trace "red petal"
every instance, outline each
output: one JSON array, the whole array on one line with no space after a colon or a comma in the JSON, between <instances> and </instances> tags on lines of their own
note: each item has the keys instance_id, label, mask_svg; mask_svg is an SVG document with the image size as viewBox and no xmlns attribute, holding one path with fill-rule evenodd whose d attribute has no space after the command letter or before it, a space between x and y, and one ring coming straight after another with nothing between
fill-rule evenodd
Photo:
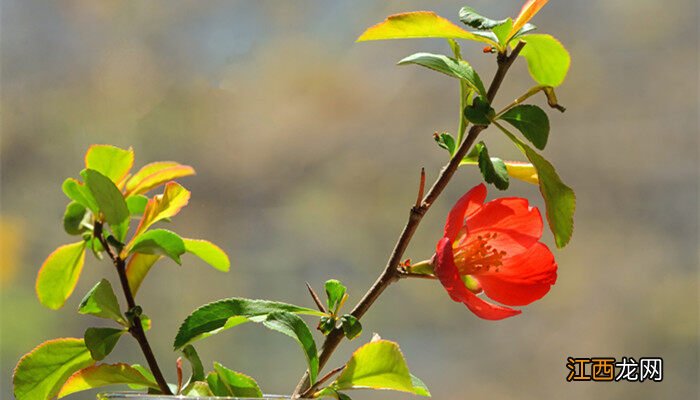
<instances>
[{"instance_id":1,"label":"red petal","mask_svg":"<svg viewBox=\"0 0 700 400\"><path fill-rule=\"evenodd\" d=\"M484 183L474 187L461 197L452 208L447 218L444 237L448 238L453 242L464 225L464 219L479 210L483 204L487 193Z\"/></svg>"},{"instance_id":2,"label":"red petal","mask_svg":"<svg viewBox=\"0 0 700 400\"><path fill-rule=\"evenodd\" d=\"M461 279L453 258L452 244L449 238L443 238L438 242L437 251L433 259L434 270L436 275L451 297L454 301L463 303L475 314L481 318L489 320L498 320L513 316L521 313L521 311L512 309L486 302L467 289Z\"/></svg>"},{"instance_id":3,"label":"red petal","mask_svg":"<svg viewBox=\"0 0 700 400\"><path fill-rule=\"evenodd\" d=\"M499 267L499 272L489 271L473 276L481 285L484 292L487 296L501 303L512 306L523 306L541 298L549 291L551 286L556 282L557 274L557 265L553 255L546 245L538 243L526 252L505 260L504 264Z\"/></svg>"},{"instance_id":4,"label":"red petal","mask_svg":"<svg viewBox=\"0 0 700 400\"><path fill-rule=\"evenodd\" d=\"M475 238L479 235L496 234L496 238L488 240L488 244L498 251L505 251L508 257L524 252L537 243L542 235L543 227L542 218L538 209L529 205L527 199L521 198L500 198L487 203L467 219L467 227L470 237Z\"/></svg>"}]
</instances>

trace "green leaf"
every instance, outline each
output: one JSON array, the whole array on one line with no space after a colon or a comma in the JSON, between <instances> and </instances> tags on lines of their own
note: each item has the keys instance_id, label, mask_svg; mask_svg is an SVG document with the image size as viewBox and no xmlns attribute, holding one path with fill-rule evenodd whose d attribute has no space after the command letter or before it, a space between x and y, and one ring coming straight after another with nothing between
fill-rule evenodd
<instances>
[{"instance_id":1,"label":"green leaf","mask_svg":"<svg viewBox=\"0 0 700 400\"><path fill-rule=\"evenodd\" d=\"M217 269L225 272L229 270L230 266L229 258L223 250L214 244L206 240L188 239L183 239L186 251L198 257L208 264Z\"/></svg>"},{"instance_id":2,"label":"green leaf","mask_svg":"<svg viewBox=\"0 0 700 400\"><path fill-rule=\"evenodd\" d=\"M334 329L336 324L336 320L334 317L324 316L320 318L317 328L323 335L327 335Z\"/></svg>"},{"instance_id":3,"label":"green leaf","mask_svg":"<svg viewBox=\"0 0 700 400\"><path fill-rule=\"evenodd\" d=\"M459 79L467 84L471 88L481 95L486 97L486 90L479 76L469 63L463 60L458 60L444 55L421 52L409 56L401 60L396 64L401 65L416 64L442 73L455 78Z\"/></svg>"},{"instance_id":4,"label":"green leaf","mask_svg":"<svg viewBox=\"0 0 700 400\"><path fill-rule=\"evenodd\" d=\"M460 21L469 26L476 29L483 30L490 30L500 25L504 24L507 20L496 20L490 19L479 14L471 7L463 7L459 12Z\"/></svg>"},{"instance_id":5,"label":"green leaf","mask_svg":"<svg viewBox=\"0 0 700 400\"><path fill-rule=\"evenodd\" d=\"M528 23L527 22L524 26L509 39L509 43L516 39L537 29L535 25Z\"/></svg>"},{"instance_id":6,"label":"green leaf","mask_svg":"<svg viewBox=\"0 0 700 400\"><path fill-rule=\"evenodd\" d=\"M123 329L105 328L88 328L85 332L84 337L85 343L90 352L92 358L98 361L103 360L113 350L121 336L128 331Z\"/></svg>"},{"instance_id":7,"label":"green leaf","mask_svg":"<svg viewBox=\"0 0 700 400\"><path fill-rule=\"evenodd\" d=\"M480 142L475 147L478 151L478 164L485 181L493 185L500 190L506 190L509 185L509 175L505 163L499 158L491 158L484 143Z\"/></svg>"},{"instance_id":8,"label":"green leaf","mask_svg":"<svg viewBox=\"0 0 700 400\"><path fill-rule=\"evenodd\" d=\"M284 334L296 340L301 347L305 355L308 364L309 378L311 385L315 383L318 374L319 366L319 362L316 345L310 330L304 321L298 315L285 311L277 311L267 315L267 318L262 322L264 326Z\"/></svg>"},{"instance_id":9,"label":"green leaf","mask_svg":"<svg viewBox=\"0 0 700 400\"><path fill-rule=\"evenodd\" d=\"M36 291L39 301L45 306L52 309L58 309L62 307L67 299L72 293L77 283L84 264L86 242L81 241L75 243L61 246L48 256L44 262L38 274L36 282Z\"/></svg>"},{"instance_id":10,"label":"green leaf","mask_svg":"<svg viewBox=\"0 0 700 400\"><path fill-rule=\"evenodd\" d=\"M86 346L83 339L71 338L63 338L46 341L21 358L14 371L13 377L14 395L16 400L41 400L50 399L56 396L64 382L75 372L94 363Z\"/></svg>"},{"instance_id":11,"label":"green leaf","mask_svg":"<svg viewBox=\"0 0 700 400\"><path fill-rule=\"evenodd\" d=\"M367 29L357 40L358 42L365 41L395 39L428 38L465 39L484 42L486 40L473 34L463 29L444 18L439 16L433 12L425 11L418 11L392 15L386 18L386 20Z\"/></svg>"},{"instance_id":12,"label":"green leaf","mask_svg":"<svg viewBox=\"0 0 700 400\"><path fill-rule=\"evenodd\" d=\"M341 324L345 337L351 340L359 336L362 331L362 327L361 324L357 318L349 314L345 314L340 319Z\"/></svg>"},{"instance_id":13,"label":"green leaf","mask_svg":"<svg viewBox=\"0 0 700 400\"><path fill-rule=\"evenodd\" d=\"M126 194L130 196L148 192L148 191L169 181L179 178L195 174L194 169L189 166L180 164L176 162L164 161L166 162L154 162L143 167L126 182Z\"/></svg>"},{"instance_id":14,"label":"green leaf","mask_svg":"<svg viewBox=\"0 0 700 400\"><path fill-rule=\"evenodd\" d=\"M512 18L508 18L504 20L502 24L493 28L492 32L493 32L502 48L505 49L508 41L509 41L509 35L512 29L513 23Z\"/></svg>"},{"instance_id":15,"label":"green leaf","mask_svg":"<svg viewBox=\"0 0 700 400\"><path fill-rule=\"evenodd\" d=\"M162 256L157 254L147 254L135 253L130 258L126 268L127 278L131 292L135 296L146 276L152 267Z\"/></svg>"},{"instance_id":16,"label":"green leaf","mask_svg":"<svg viewBox=\"0 0 700 400\"><path fill-rule=\"evenodd\" d=\"M332 385L335 390L365 389L387 389L425 395L425 389L414 386L413 380L399 347L396 343L385 340L377 340L364 345L355 351L343 370Z\"/></svg>"},{"instance_id":17,"label":"green leaf","mask_svg":"<svg viewBox=\"0 0 700 400\"><path fill-rule=\"evenodd\" d=\"M64 230L71 235L79 235L85 231L86 227L82 223L86 213L86 208L81 204L72 200L67 206L64 214L63 221Z\"/></svg>"},{"instance_id":18,"label":"green leaf","mask_svg":"<svg viewBox=\"0 0 700 400\"><path fill-rule=\"evenodd\" d=\"M203 365L199 356L195 349L192 345L186 345L182 350L183 355L190 363L192 369L192 373L191 377L189 381L192 382L197 381L201 381L205 379L205 377Z\"/></svg>"},{"instance_id":19,"label":"green leaf","mask_svg":"<svg viewBox=\"0 0 700 400\"><path fill-rule=\"evenodd\" d=\"M211 372L206 375L206 380L208 387L214 396L221 397L229 397L234 396L232 392L223 381L221 377L215 372Z\"/></svg>"},{"instance_id":20,"label":"green leaf","mask_svg":"<svg viewBox=\"0 0 700 400\"><path fill-rule=\"evenodd\" d=\"M562 84L567 74L570 64L570 55L564 46L556 39L553 36L545 34L527 34L519 39L527 43L519 54L526 59L529 71L534 80L541 85L556 87Z\"/></svg>"},{"instance_id":21,"label":"green leaf","mask_svg":"<svg viewBox=\"0 0 700 400\"><path fill-rule=\"evenodd\" d=\"M486 126L490 124L492 119L495 115L495 111L486 100L485 100L480 96L474 98L473 103L465 108L464 113L464 117L469 121L475 125L481 125Z\"/></svg>"},{"instance_id":22,"label":"green leaf","mask_svg":"<svg viewBox=\"0 0 700 400\"><path fill-rule=\"evenodd\" d=\"M261 322L266 319L268 314L278 311L284 311L299 314L319 316L325 316L322 312L316 310L279 302L238 298L229 298L202 306L189 315L180 327L174 342L174 349L179 349L188 344L249 321Z\"/></svg>"},{"instance_id":23,"label":"green leaf","mask_svg":"<svg viewBox=\"0 0 700 400\"><path fill-rule=\"evenodd\" d=\"M117 363L119 364L101 364L85 368L77 372L68 379L61 389L58 395L59 399L74 393L115 384L124 384L139 385L158 389L158 385L155 381L148 378L136 369L127 364Z\"/></svg>"},{"instance_id":24,"label":"green leaf","mask_svg":"<svg viewBox=\"0 0 700 400\"><path fill-rule=\"evenodd\" d=\"M89 189L75 179L73 178L67 178L62 185L62 189L65 195L70 199L82 205L86 208L91 210L94 214L99 212L99 207L95 199Z\"/></svg>"},{"instance_id":25,"label":"green leaf","mask_svg":"<svg viewBox=\"0 0 700 400\"><path fill-rule=\"evenodd\" d=\"M217 396L229 396L247 398L259 398L263 397L262 392L257 383L254 379L246 375L229 369L220 364L215 362L214 367L215 372L208 374L207 381L212 392Z\"/></svg>"},{"instance_id":26,"label":"green leaf","mask_svg":"<svg viewBox=\"0 0 700 400\"><path fill-rule=\"evenodd\" d=\"M140 218L144 212L149 199L145 196L141 195L133 195L126 198L127 207L129 210L131 217Z\"/></svg>"},{"instance_id":27,"label":"green leaf","mask_svg":"<svg viewBox=\"0 0 700 400\"><path fill-rule=\"evenodd\" d=\"M121 242L127 232L123 229L123 223L128 220L130 215L128 207L123 196L119 190L109 178L94 170L88 169L82 172L83 177L86 185L94 197L100 211L104 216L106 221L115 232L115 235Z\"/></svg>"},{"instance_id":28,"label":"green leaf","mask_svg":"<svg viewBox=\"0 0 700 400\"><path fill-rule=\"evenodd\" d=\"M327 297L327 303L328 309L332 314L336 314L343 301L346 294L346 288L339 280L332 279L325 282L325 290Z\"/></svg>"},{"instance_id":29,"label":"green leaf","mask_svg":"<svg viewBox=\"0 0 700 400\"><path fill-rule=\"evenodd\" d=\"M575 210L576 202L574 191L568 186L563 183L553 166L548 161L519 139L499 124L495 124L506 134L525 155L536 168L539 182L540 191L545 202L547 219L551 230L555 238L555 242L558 248L562 248L567 245L570 240L573 233L573 218Z\"/></svg>"},{"instance_id":30,"label":"green leaf","mask_svg":"<svg viewBox=\"0 0 700 400\"><path fill-rule=\"evenodd\" d=\"M483 41L488 43L493 46L498 47L499 45L499 40L497 36L491 31L474 31L473 34L482 38L483 38Z\"/></svg>"},{"instance_id":31,"label":"green leaf","mask_svg":"<svg viewBox=\"0 0 700 400\"><path fill-rule=\"evenodd\" d=\"M537 148L541 150L545 148L548 138L550 127L548 116L541 108L535 105L518 105L505 112L499 119L507 121L517 129Z\"/></svg>"},{"instance_id":32,"label":"green leaf","mask_svg":"<svg viewBox=\"0 0 700 400\"><path fill-rule=\"evenodd\" d=\"M133 241L127 254L139 253L146 254L163 255L173 259L176 263L181 264L180 256L186 252L185 244L182 238L173 232L163 229L155 229L144 233L140 235Z\"/></svg>"},{"instance_id":33,"label":"green leaf","mask_svg":"<svg viewBox=\"0 0 700 400\"><path fill-rule=\"evenodd\" d=\"M122 316L119 304L110 282L105 279L103 279L91 289L82 300L78 310L79 314L87 314L96 316L102 318L111 319L127 327L127 323Z\"/></svg>"},{"instance_id":34,"label":"green leaf","mask_svg":"<svg viewBox=\"0 0 700 400\"><path fill-rule=\"evenodd\" d=\"M446 132L434 135L434 139L438 145L440 147L447 150L452 156L456 150L456 144L455 140L452 135Z\"/></svg>"},{"instance_id":35,"label":"green leaf","mask_svg":"<svg viewBox=\"0 0 700 400\"><path fill-rule=\"evenodd\" d=\"M134 159L134 153L132 149L125 150L109 145L91 145L85 156L85 162L86 168L94 170L105 176L113 182L117 184L126 177L133 165Z\"/></svg>"},{"instance_id":36,"label":"green leaf","mask_svg":"<svg viewBox=\"0 0 700 400\"><path fill-rule=\"evenodd\" d=\"M143 375L143 376L152 381L156 381L151 371L145 367L141 365L137 364L133 364L130 366L139 372ZM131 389L140 390L148 388L148 386L141 385L137 384L127 384ZM167 384L171 387L173 386L169 384Z\"/></svg>"}]
</instances>

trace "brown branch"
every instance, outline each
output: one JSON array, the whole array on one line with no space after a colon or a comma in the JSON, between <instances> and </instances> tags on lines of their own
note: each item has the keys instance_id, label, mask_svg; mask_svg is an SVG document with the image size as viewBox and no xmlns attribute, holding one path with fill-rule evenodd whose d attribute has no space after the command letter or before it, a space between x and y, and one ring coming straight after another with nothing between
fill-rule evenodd
<instances>
[{"instance_id":1,"label":"brown branch","mask_svg":"<svg viewBox=\"0 0 700 400\"><path fill-rule=\"evenodd\" d=\"M303 393L302 392L301 397L307 397L315 393L316 389L327 381L336 374L343 370L345 367L345 365L334 369L329 372Z\"/></svg>"},{"instance_id":2,"label":"brown branch","mask_svg":"<svg viewBox=\"0 0 700 400\"><path fill-rule=\"evenodd\" d=\"M438 279L435 275L429 274L422 274L407 272L400 271L398 275L398 277L402 279L405 278L412 278L421 279L434 280Z\"/></svg>"},{"instance_id":3,"label":"brown branch","mask_svg":"<svg viewBox=\"0 0 700 400\"><path fill-rule=\"evenodd\" d=\"M408 220L401 233L383 272L352 311L351 314L359 320L388 286L399 279L398 267L401 259L423 217L445 188L458 168L461 161L466 155L478 136L487 126L474 125L449 162L443 169L435 182L428 192L420 206L411 208ZM501 52L497 58L498 68L487 92L488 103L492 102L505 77L508 70L524 46L525 42L519 42L510 55ZM319 356L319 368L323 368L332 354L344 337L341 329L336 328L329 333L322 346ZM305 392L309 384L308 370L304 375L294 391L293 397L298 397L299 393Z\"/></svg>"},{"instance_id":4,"label":"brown branch","mask_svg":"<svg viewBox=\"0 0 700 400\"><path fill-rule=\"evenodd\" d=\"M160 389L163 394L173 395L161 371L145 334L140 317L136 314L130 322L129 332L137 341L145 357L151 371ZM117 270L120 281L127 303L129 311L136 309L136 304L127 279L126 272L125 260L115 254L103 234L103 227L102 222L97 221L94 226L94 236L98 239L113 262Z\"/></svg>"}]
</instances>

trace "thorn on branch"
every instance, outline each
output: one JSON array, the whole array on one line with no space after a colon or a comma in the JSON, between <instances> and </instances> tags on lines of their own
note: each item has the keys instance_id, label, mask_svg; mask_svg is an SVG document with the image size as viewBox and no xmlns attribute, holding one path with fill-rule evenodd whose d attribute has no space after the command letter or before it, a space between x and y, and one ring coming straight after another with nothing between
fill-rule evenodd
<instances>
[{"instance_id":1,"label":"thorn on branch","mask_svg":"<svg viewBox=\"0 0 700 400\"><path fill-rule=\"evenodd\" d=\"M183 380L183 372L182 368L183 366L183 362L182 357L178 357L176 361L177 377L177 389L176 394L180 394L182 390Z\"/></svg>"},{"instance_id":2,"label":"thorn on branch","mask_svg":"<svg viewBox=\"0 0 700 400\"><path fill-rule=\"evenodd\" d=\"M425 187L426 179L425 171L424 167L421 168L420 179L419 188L417 197L415 205L415 208L419 208L421 206L424 196Z\"/></svg>"},{"instance_id":3,"label":"thorn on branch","mask_svg":"<svg viewBox=\"0 0 700 400\"><path fill-rule=\"evenodd\" d=\"M318 309L322 312L327 314L328 312L317 294L313 289L308 282L305 282L306 286L308 290Z\"/></svg>"}]
</instances>

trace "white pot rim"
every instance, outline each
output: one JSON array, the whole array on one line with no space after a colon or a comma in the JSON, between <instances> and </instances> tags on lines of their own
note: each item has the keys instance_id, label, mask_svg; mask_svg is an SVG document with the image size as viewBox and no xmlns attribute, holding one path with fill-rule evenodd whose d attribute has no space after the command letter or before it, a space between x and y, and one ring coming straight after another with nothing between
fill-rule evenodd
<instances>
[{"instance_id":1,"label":"white pot rim","mask_svg":"<svg viewBox=\"0 0 700 400\"><path fill-rule=\"evenodd\" d=\"M150 394L138 392L107 392L98 394L98 399L103 400L289 400L290 396L264 394L262 398L223 397L214 397L210 396L200 397L191 397L179 395L172 395Z\"/></svg>"}]
</instances>

